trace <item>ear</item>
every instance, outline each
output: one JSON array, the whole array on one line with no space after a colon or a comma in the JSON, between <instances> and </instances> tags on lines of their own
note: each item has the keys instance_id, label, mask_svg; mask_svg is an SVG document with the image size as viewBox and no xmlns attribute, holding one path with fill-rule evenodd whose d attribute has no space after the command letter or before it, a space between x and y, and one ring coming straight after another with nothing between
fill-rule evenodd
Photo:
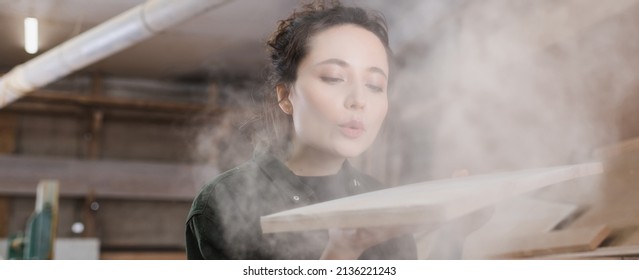
<instances>
[{"instance_id":1,"label":"ear","mask_svg":"<svg viewBox=\"0 0 639 280\"><path fill-rule=\"evenodd\" d=\"M282 84L278 84L276 87L276 91L278 100L278 104L284 113L291 115L293 111L293 108L291 103L288 97L289 97L290 93L289 89L286 85Z\"/></svg>"}]
</instances>

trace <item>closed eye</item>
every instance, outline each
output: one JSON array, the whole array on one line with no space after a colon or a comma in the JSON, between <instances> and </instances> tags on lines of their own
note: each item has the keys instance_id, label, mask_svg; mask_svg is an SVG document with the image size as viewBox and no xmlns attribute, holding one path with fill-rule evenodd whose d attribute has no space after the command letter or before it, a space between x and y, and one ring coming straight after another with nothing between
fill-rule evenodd
<instances>
[{"instance_id":1,"label":"closed eye","mask_svg":"<svg viewBox=\"0 0 639 280\"><path fill-rule=\"evenodd\" d=\"M368 84L365 86L371 90L371 91L376 92L383 92L383 89L380 87L374 85Z\"/></svg>"},{"instance_id":2,"label":"closed eye","mask_svg":"<svg viewBox=\"0 0 639 280\"><path fill-rule=\"evenodd\" d=\"M332 84L334 84L345 81L341 78L329 77L324 77L326 76L322 77L321 76L321 80L327 83Z\"/></svg>"}]
</instances>

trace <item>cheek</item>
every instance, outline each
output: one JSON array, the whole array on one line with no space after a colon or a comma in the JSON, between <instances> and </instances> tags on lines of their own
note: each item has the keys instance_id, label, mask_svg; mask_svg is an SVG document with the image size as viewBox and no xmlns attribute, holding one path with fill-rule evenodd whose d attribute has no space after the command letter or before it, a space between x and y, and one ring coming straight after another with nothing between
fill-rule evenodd
<instances>
[{"instance_id":1,"label":"cheek","mask_svg":"<svg viewBox=\"0 0 639 280\"><path fill-rule=\"evenodd\" d=\"M298 95L294 103L294 109L300 109L299 113L303 114L305 119L309 119L318 122L331 122L336 121L337 117L339 114L339 102L337 96L331 96L330 92L324 91L321 87L315 86L306 91L304 87L301 87Z\"/></svg>"},{"instance_id":2,"label":"cheek","mask_svg":"<svg viewBox=\"0 0 639 280\"><path fill-rule=\"evenodd\" d=\"M375 121L378 126L381 126L381 124L384 120L385 119L388 112L388 103L386 97L381 98L380 96L380 100L376 100L375 106L371 112L372 116L370 117Z\"/></svg>"}]
</instances>

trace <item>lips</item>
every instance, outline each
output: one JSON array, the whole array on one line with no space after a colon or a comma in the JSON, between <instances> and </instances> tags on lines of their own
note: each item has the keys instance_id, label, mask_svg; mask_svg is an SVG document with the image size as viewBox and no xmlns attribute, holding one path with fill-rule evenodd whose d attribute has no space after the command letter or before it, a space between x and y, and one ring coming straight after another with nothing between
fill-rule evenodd
<instances>
[{"instance_id":1,"label":"lips","mask_svg":"<svg viewBox=\"0 0 639 280\"><path fill-rule=\"evenodd\" d=\"M359 138L366 130L364 124L360 121L352 120L345 123L343 123L339 125L341 133L348 138L354 139Z\"/></svg>"}]
</instances>

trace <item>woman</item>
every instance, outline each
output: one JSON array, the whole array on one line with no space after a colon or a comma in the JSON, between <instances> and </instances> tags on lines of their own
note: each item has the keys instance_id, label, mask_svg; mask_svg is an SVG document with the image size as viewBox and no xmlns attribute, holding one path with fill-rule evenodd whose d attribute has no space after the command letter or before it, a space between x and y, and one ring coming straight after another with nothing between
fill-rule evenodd
<instances>
[{"instance_id":1,"label":"woman","mask_svg":"<svg viewBox=\"0 0 639 280\"><path fill-rule=\"evenodd\" d=\"M359 8L345 7L335 2L327 6L321 2L305 6L303 11L294 13L281 23L269 41L273 71L270 81L273 95L266 98L273 103L262 119L270 125L261 138L262 144L252 160L220 175L212 182L203 188L194 202L188 217L186 234L188 259L195 259L412 259L416 258L414 239L409 234L399 238L394 231L348 230L315 231L298 233L261 234L259 221L261 216L289 209L370 191L381 189L380 183L350 166L346 159L357 156L371 146L385 118L388 106L387 92L390 75L390 55L386 25L382 18Z\"/></svg>"}]
</instances>

